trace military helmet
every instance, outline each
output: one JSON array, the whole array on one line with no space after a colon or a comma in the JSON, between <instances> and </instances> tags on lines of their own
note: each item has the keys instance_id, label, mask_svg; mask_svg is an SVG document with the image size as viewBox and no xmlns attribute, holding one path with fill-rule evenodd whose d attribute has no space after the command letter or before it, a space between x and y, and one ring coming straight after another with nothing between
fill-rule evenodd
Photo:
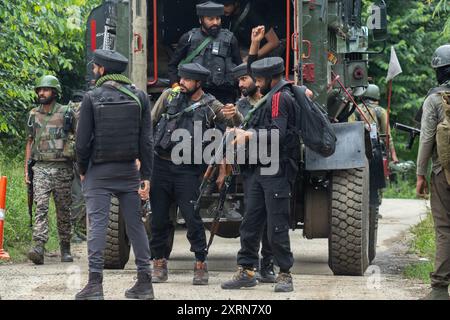
<instances>
[{"instance_id":1,"label":"military helmet","mask_svg":"<svg viewBox=\"0 0 450 320\"><path fill-rule=\"evenodd\" d=\"M363 97L366 98L372 99L378 101L380 100L380 90L378 86L370 83L366 91L364 92Z\"/></svg>"},{"instance_id":2,"label":"military helmet","mask_svg":"<svg viewBox=\"0 0 450 320\"><path fill-rule=\"evenodd\" d=\"M59 80L54 76L50 75L46 75L38 79L37 83L36 81L35 91L36 91L40 88L52 88L56 90L58 94L61 94L62 93L62 89Z\"/></svg>"},{"instance_id":3,"label":"military helmet","mask_svg":"<svg viewBox=\"0 0 450 320\"><path fill-rule=\"evenodd\" d=\"M440 47L435 51L435 52L432 59L432 67L435 69L446 66L450 66L450 45L444 45Z\"/></svg>"}]
</instances>

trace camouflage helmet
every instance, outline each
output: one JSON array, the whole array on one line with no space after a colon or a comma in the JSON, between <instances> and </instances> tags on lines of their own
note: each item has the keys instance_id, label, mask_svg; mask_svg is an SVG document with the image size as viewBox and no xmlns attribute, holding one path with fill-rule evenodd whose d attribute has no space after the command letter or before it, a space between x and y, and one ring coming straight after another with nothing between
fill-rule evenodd
<instances>
[{"instance_id":1,"label":"camouflage helmet","mask_svg":"<svg viewBox=\"0 0 450 320\"><path fill-rule=\"evenodd\" d=\"M435 52L432 59L432 67L435 69L446 66L450 66L450 45L444 45L440 47L435 51Z\"/></svg>"},{"instance_id":2,"label":"camouflage helmet","mask_svg":"<svg viewBox=\"0 0 450 320\"><path fill-rule=\"evenodd\" d=\"M52 88L56 90L58 94L61 94L62 92L61 86L59 80L55 77L51 75L47 75L38 79L38 80L35 87L35 91L36 91L40 88Z\"/></svg>"},{"instance_id":3,"label":"camouflage helmet","mask_svg":"<svg viewBox=\"0 0 450 320\"><path fill-rule=\"evenodd\" d=\"M367 98L378 101L380 100L380 90L378 86L370 83L367 89L363 95L364 98Z\"/></svg>"}]
</instances>

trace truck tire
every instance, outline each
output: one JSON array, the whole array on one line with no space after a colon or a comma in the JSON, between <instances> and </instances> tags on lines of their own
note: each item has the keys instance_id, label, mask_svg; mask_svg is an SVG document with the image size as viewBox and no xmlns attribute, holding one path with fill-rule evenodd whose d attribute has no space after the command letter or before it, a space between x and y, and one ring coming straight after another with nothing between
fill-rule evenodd
<instances>
[{"instance_id":1,"label":"truck tire","mask_svg":"<svg viewBox=\"0 0 450 320\"><path fill-rule=\"evenodd\" d=\"M369 174L368 165L364 168L361 168L337 171L333 172L331 196L331 211L330 224L329 247L329 265L335 275L363 276L369 264L368 250L369 234Z\"/></svg>"},{"instance_id":2,"label":"truck tire","mask_svg":"<svg viewBox=\"0 0 450 320\"><path fill-rule=\"evenodd\" d=\"M370 206L370 216L369 237L369 262L372 263L376 256L377 236L378 228L378 224L379 206Z\"/></svg>"},{"instance_id":3,"label":"truck tire","mask_svg":"<svg viewBox=\"0 0 450 320\"><path fill-rule=\"evenodd\" d=\"M130 246L126 231L125 221L120 213L118 199L114 196L112 196L111 201L110 214L107 232L106 245L104 253L104 269L123 269L129 260Z\"/></svg>"}]
</instances>

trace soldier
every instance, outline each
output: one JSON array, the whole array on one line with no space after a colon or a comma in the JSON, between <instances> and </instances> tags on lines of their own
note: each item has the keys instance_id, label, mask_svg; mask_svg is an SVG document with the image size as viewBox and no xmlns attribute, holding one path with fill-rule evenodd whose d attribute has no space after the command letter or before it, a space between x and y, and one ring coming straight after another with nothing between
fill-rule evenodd
<instances>
[{"instance_id":1,"label":"soldier","mask_svg":"<svg viewBox=\"0 0 450 320\"><path fill-rule=\"evenodd\" d=\"M73 176L72 169L72 164L74 153L73 149L68 141L69 134L74 132L75 127L73 114L68 108L57 103L57 99L62 93L59 81L56 77L48 75L39 79L35 88L38 98L39 107L33 108L30 113L28 120L28 139L26 147L25 166L25 180L27 184L33 183L34 200L36 204L35 224L33 232L33 238L35 245L28 253L28 258L35 264L39 265L44 263L44 246L48 239L49 226L48 221L48 212L50 195L52 192L56 208L57 222L62 262L72 262L73 258L70 251L71 230L70 217L70 209L71 203L70 190ZM27 166L31 158L34 162L33 171L34 177L33 182L29 181Z\"/></svg>"},{"instance_id":2,"label":"soldier","mask_svg":"<svg viewBox=\"0 0 450 320\"><path fill-rule=\"evenodd\" d=\"M239 88L243 97L236 103L238 109L245 118L247 114L261 98L261 94L259 90L256 86L253 78L249 75L247 63L244 63L233 69L234 78L238 81ZM266 224L262 235L261 244L261 252L262 258L259 262L259 271L256 276L258 281L265 283L275 283L276 278L273 266L273 254L269 242L267 232L267 224ZM248 170L243 172L244 194L244 198L248 193L246 188L249 188L248 179L249 181Z\"/></svg>"},{"instance_id":3,"label":"soldier","mask_svg":"<svg viewBox=\"0 0 450 320\"><path fill-rule=\"evenodd\" d=\"M386 137L389 133L389 146L391 158L394 163L398 163L399 161L396 152L393 139L392 138L390 126L388 128L387 119L387 111L379 105L380 99L380 90L378 86L373 84L370 84L365 92L362 97L362 99L369 109L370 114L364 106L360 106L366 117L369 121L375 121L380 132L380 135ZM358 112L355 117L360 121L360 116Z\"/></svg>"},{"instance_id":4,"label":"soldier","mask_svg":"<svg viewBox=\"0 0 450 320\"><path fill-rule=\"evenodd\" d=\"M106 235L112 194L117 196L126 225L126 231L136 257L137 273L137 282L133 287L125 292L125 297L136 299L154 299L151 281L150 255L147 235L141 217L140 198L146 200L149 196L153 152L151 122L148 95L134 86L128 78L121 74L127 69L128 59L118 52L107 50L95 50L93 61L93 70L96 80L95 88L84 96L80 112L80 117L76 140L77 161L86 203L86 209L89 221L88 244L89 280L85 288L76 295L76 300L93 300L103 299L103 273L104 259L103 254L106 244ZM140 159L140 171L137 167L136 159Z\"/></svg>"},{"instance_id":5,"label":"soldier","mask_svg":"<svg viewBox=\"0 0 450 320\"><path fill-rule=\"evenodd\" d=\"M231 70L237 65L242 64L238 43L234 35L230 31L221 28L221 17L224 13L224 6L213 2L207 2L196 6L198 16L199 16L201 27L192 30L182 36L179 41L177 49L168 65L171 84L173 86L178 85L179 78L177 73L179 65L192 62L198 63L210 71L210 75L203 86L206 92L212 94L218 100L225 104L235 102L235 93L233 80Z\"/></svg>"},{"instance_id":6,"label":"soldier","mask_svg":"<svg viewBox=\"0 0 450 320\"><path fill-rule=\"evenodd\" d=\"M72 235L72 243L80 243L86 240L86 214L85 203L84 198L82 192L80 176L77 164L75 161L73 167L74 177L71 189L72 200L71 213ZM79 113L84 94L82 91L75 91L72 100L68 103L74 112L75 118L79 120Z\"/></svg>"},{"instance_id":7,"label":"soldier","mask_svg":"<svg viewBox=\"0 0 450 320\"><path fill-rule=\"evenodd\" d=\"M291 164L298 160L299 141L293 130L288 130L295 128L295 103L292 93L288 87L283 86L284 62L282 58L275 58L266 58L253 63L251 67L252 74L256 80L256 85L260 90L261 94L265 95L273 91L277 91L255 115L250 125L251 132L235 128L236 143L241 144L248 140L265 137L268 144L271 136L280 138L277 146L279 153L279 159L272 159L272 163L279 163L278 173L271 175L264 173L264 165L260 164L249 166L247 174L247 195L246 212L240 230L241 247L237 256L238 271L230 281L222 283L221 288L226 289L239 289L243 287L252 287L257 284L254 269L258 262L258 248L264 226L267 222L268 239L275 258L275 263L281 269L276 280L275 292L293 292L293 284L290 270L293 264L293 256L290 248L289 229L289 215L291 192L298 169Z\"/></svg>"},{"instance_id":8,"label":"soldier","mask_svg":"<svg viewBox=\"0 0 450 320\"><path fill-rule=\"evenodd\" d=\"M230 126L239 125L243 119L242 115L236 112L236 106L229 104L225 106L211 95L204 92L202 86L207 80L210 75L210 71L196 63L181 65L179 70L180 86L164 94L156 103L151 115L158 121L155 128L155 159L152 179L153 187L151 197L152 216L151 235L151 250L154 256L153 265L153 282L165 282L168 278L167 260L165 258L169 232L169 208L174 200L178 206L185 220L188 229L187 237L191 245L191 250L195 255L195 261L193 285L208 285L208 273L206 259L206 238L203 223L198 211L195 211L193 203L198 197L199 179L205 168L202 164L192 164L192 158L189 163L175 164L171 155L173 149L180 144L172 140L172 133L177 129L186 129L195 142L194 131L194 124L201 123L202 131L215 127L215 123L224 123ZM190 141L189 146L195 147ZM194 105L195 109L189 108ZM198 154L193 156L202 156Z\"/></svg>"},{"instance_id":9,"label":"soldier","mask_svg":"<svg viewBox=\"0 0 450 320\"><path fill-rule=\"evenodd\" d=\"M419 197L424 197L429 193L427 177L429 160L432 159L431 194L431 208L435 226L436 238L435 270L431 275L431 281L432 291L423 299L430 300L448 300L449 296L448 289L450 282L450 187L446 179L437 151L436 135L438 124L444 121L443 100L441 93L450 91L450 45L446 45L438 48L435 53L432 60L432 67L435 69L439 86L431 90L423 105L423 112L421 120L421 130L419 150L417 162L417 185L416 192Z\"/></svg>"},{"instance_id":10,"label":"soldier","mask_svg":"<svg viewBox=\"0 0 450 320\"><path fill-rule=\"evenodd\" d=\"M246 60L249 53L252 29L258 26L264 26L267 31L264 35L262 45L257 54L259 58L277 55L276 51L280 51L280 40L270 22L270 18L261 12L266 8L255 6L253 2L249 1L229 0L219 0L218 2L224 4L224 11L223 26L233 32L237 39L240 47L242 57Z\"/></svg>"}]
</instances>

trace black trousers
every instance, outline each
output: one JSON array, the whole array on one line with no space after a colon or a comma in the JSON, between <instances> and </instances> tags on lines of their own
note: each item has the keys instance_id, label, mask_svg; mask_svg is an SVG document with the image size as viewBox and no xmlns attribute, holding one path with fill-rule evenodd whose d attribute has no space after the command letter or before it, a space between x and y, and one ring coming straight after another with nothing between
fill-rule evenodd
<instances>
[{"instance_id":1,"label":"black trousers","mask_svg":"<svg viewBox=\"0 0 450 320\"><path fill-rule=\"evenodd\" d=\"M147 234L142 219L140 198L138 194L139 183L140 181L139 174L134 161L125 163L109 163L90 166L82 183L83 190L86 203L86 210L89 222L88 241L88 250L89 272L102 272L104 264L104 259L103 255L106 244L106 237L110 211L111 199L112 194L116 195L119 201L120 209L125 221L127 235L131 242L135 256L135 261L138 271L150 272L150 253Z\"/></svg>"},{"instance_id":2,"label":"black trousers","mask_svg":"<svg viewBox=\"0 0 450 320\"><path fill-rule=\"evenodd\" d=\"M291 186L289 179L288 165L281 165L277 175L267 176L261 175L260 167L255 168L252 172L248 172L246 194L246 211L240 229L240 234L241 248L238 253L237 260L238 265L257 267L258 263L258 257L259 245L265 225L267 223L267 229L268 241L273 252L275 264L279 266L282 272L288 272L291 268L293 264L293 255L290 248L289 229L289 216L291 192Z\"/></svg>"},{"instance_id":3,"label":"black trousers","mask_svg":"<svg viewBox=\"0 0 450 320\"><path fill-rule=\"evenodd\" d=\"M201 166L195 165L176 165L155 155L151 191L152 221L150 246L154 260L166 257L166 250L170 229L169 210L172 202L176 203L180 209L182 215L186 222L187 230L187 237L191 245L190 252L194 252L197 260L202 261L206 260L206 238L205 231L202 220L199 214L195 212L192 201L196 200L198 196L198 189L200 184Z\"/></svg>"},{"instance_id":4,"label":"black trousers","mask_svg":"<svg viewBox=\"0 0 450 320\"><path fill-rule=\"evenodd\" d=\"M266 264L273 261L273 254L272 249L269 242L267 230L267 223L265 223L263 232L261 236L261 253L262 259L264 264ZM251 179L252 174L247 172L242 173L243 178L244 198L245 207L246 206L248 205L248 201L247 197L248 197L249 190L248 190L251 185Z\"/></svg>"}]
</instances>

